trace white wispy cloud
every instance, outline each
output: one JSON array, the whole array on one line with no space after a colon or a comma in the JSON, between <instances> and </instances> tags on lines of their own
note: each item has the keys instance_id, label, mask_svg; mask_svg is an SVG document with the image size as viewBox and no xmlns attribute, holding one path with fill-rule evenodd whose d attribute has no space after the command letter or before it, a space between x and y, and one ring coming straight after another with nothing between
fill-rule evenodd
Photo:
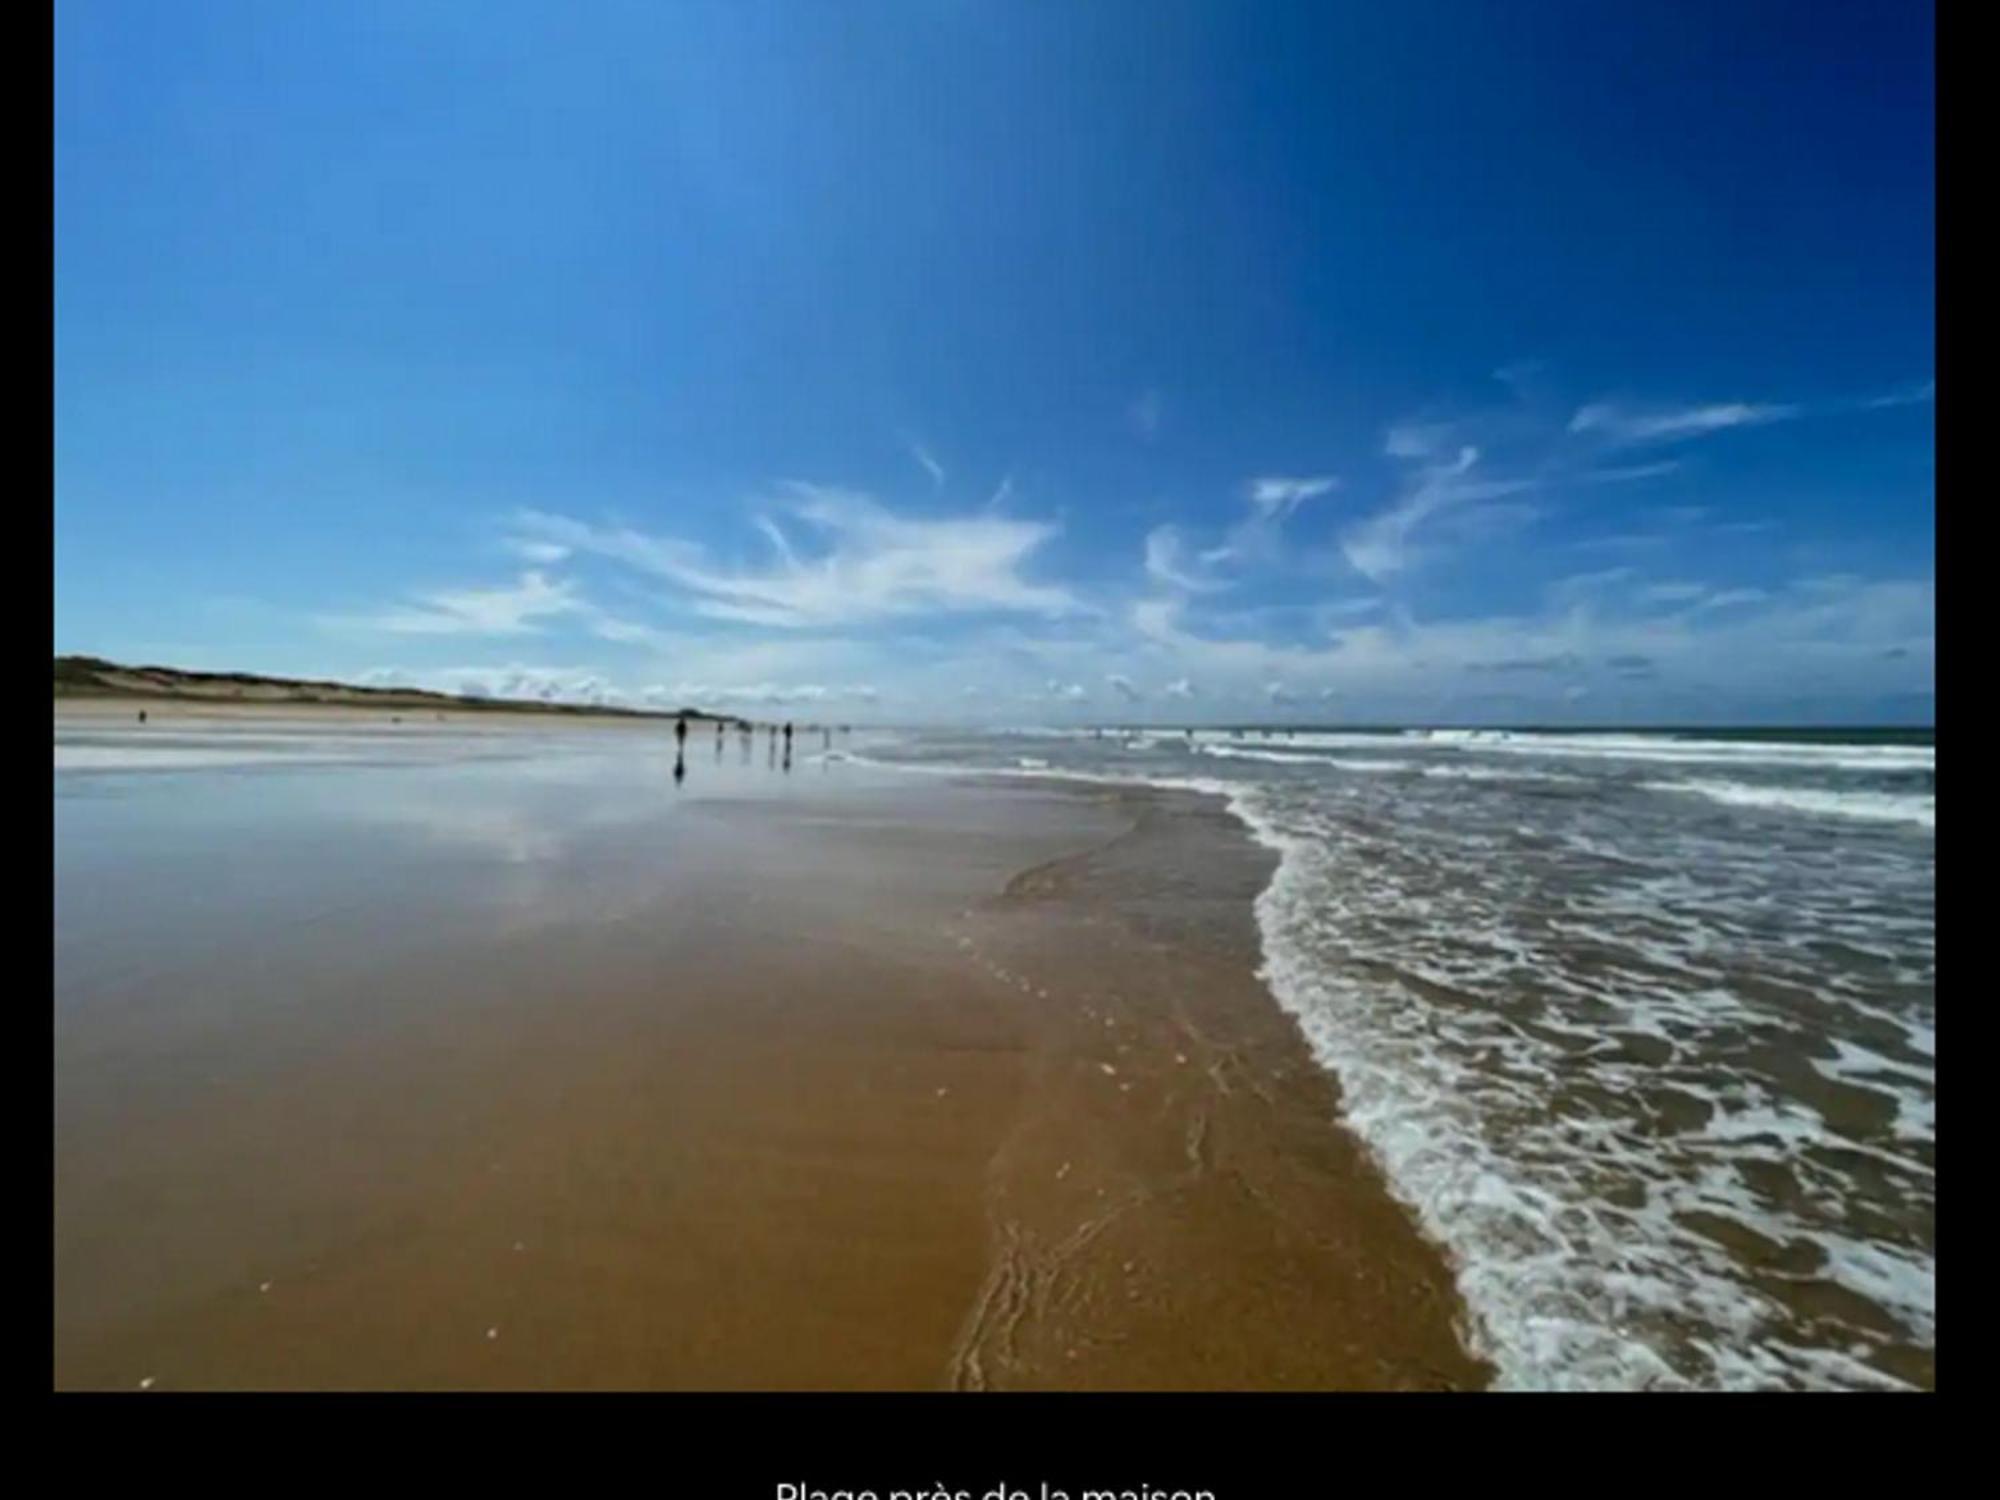
<instances>
[{"instance_id":1,"label":"white wispy cloud","mask_svg":"<svg viewBox=\"0 0 2000 1500\"><path fill-rule=\"evenodd\" d=\"M1902 389L1862 401L1861 406L1866 409L1884 409L1923 403L1935 399L1935 380L1927 380Z\"/></svg>"},{"instance_id":2,"label":"white wispy cloud","mask_svg":"<svg viewBox=\"0 0 2000 1500\"><path fill-rule=\"evenodd\" d=\"M943 518L899 516L864 494L793 482L782 487L784 499L758 521L774 555L763 568L727 568L694 543L646 535L626 526L601 526L533 510L517 517L519 529L584 553L615 560L671 583L691 598L694 611L710 618L784 628L803 628L922 615L1001 611L1056 616L1081 607L1069 590L1026 580L1021 571L1032 555L1058 533L1054 523L1002 517L988 513Z\"/></svg>"},{"instance_id":3,"label":"white wispy cloud","mask_svg":"<svg viewBox=\"0 0 2000 1500\"><path fill-rule=\"evenodd\" d=\"M1643 604L1681 606L1696 612L1724 609L1763 601L1770 597L1766 590L1744 587L1717 589L1710 585L1688 581L1654 583L1640 590L1637 596Z\"/></svg>"},{"instance_id":4,"label":"white wispy cloud","mask_svg":"<svg viewBox=\"0 0 2000 1500\"><path fill-rule=\"evenodd\" d=\"M582 621L589 630L602 639L619 643L664 649L678 644L678 638L656 628L610 615L593 605L579 611Z\"/></svg>"},{"instance_id":5,"label":"white wispy cloud","mask_svg":"<svg viewBox=\"0 0 2000 1500\"><path fill-rule=\"evenodd\" d=\"M1705 598L1709 592L1708 586L1695 582L1678 581L1653 584L1639 590L1639 598L1645 602L1659 604L1691 603Z\"/></svg>"},{"instance_id":6,"label":"white wispy cloud","mask_svg":"<svg viewBox=\"0 0 2000 1500\"><path fill-rule=\"evenodd\" d=\"M1548 586L1547 595L1552 605L1559 607L1570 607L1593 599L1604 592L1635 577L1637 570L1629 565L1569 575Z\"/></svg>"},{"instance_id":7,"label":"white wispy cloud","mask_svg":"<svg viewBox=\"0 0 2000 1500\"><path fill-rule=\"evenodd\" d=\"M1129 702L1140 701L1144 695L1133 683L1130 679L1120 673L1107 674L1105 680L1122 698Z\"/></svg>"},{"instance_id":8,"label":"white wispy cloud","mask_svg":"<svg viewBox=\"0 0 2000 1500\"><path fill-rule=\"evenodd\" d=\"M321 617L321 623L332 627L415 635L467 635L504 636L536 633L540 622L589 609L567 581L550 581L542 572L532 570L521 574L514 586L416 593L414 603L364 615Z\"/></svg>"},{"instance_id":9,"label":"white wispy cloud","mask_svg":"<svg viewBox=\"0 0 2000 1500\"><path fill-rule=\"evenodd\" d=\"M1579 407L1567 427L1572 434L1594 434L1613 444L1639 444L1687 439L1737 428L1764 425L1800 416L1804 408L1793 404L1732 402L1682 407L1635 408L1606 400Z\"/></svg>"},{"instance_id":10,"label":"white wispy cloud","mask_svg":"<svg viewBox=\"0 0 2000 1500\"><path fill-rule=\"evenodd\" d=\"M1227 586L1225 581L1212 580L1199 575L1188 566L1179 530L1171 525L1164 525L1149 531L1144 542L1144 567L1147 574L1157 581L1178 589L1196 591Z\"/></svg>"},{"instance_id":11,"label":"white wispy cloud","mask_svg":"<svg viewBox=\"0 0 2000 1500\"><path fill-rule=\"evenodd\" d=\"M1244 481L1244 498L1249 512L1214 544L1191 558L1178 526L1155 526L1146 535L1146 574L1156 582L1195 595L1234 586L1245 568L1276 562L1283 556L1280 541L1284 524L1303 503L1337 488L1340 481L1329 473L1300 478L1273 475Z\"/></svg>"},{"instance_id":12,"label":"white wispy cloud","mask_svg":"<svg viewBox=\"0 0 2000 1500\"><path fill-rule=\"evenodd\" d=\"M1276 522L1287 518L1304 501L1330 492L1339 486L1338 476L1321 475L1302 477L1278 476L1257 477L1246 482L1245 494L1261 519Z\"/></svg>"},{"instance_id":13,"label":"white wispy cloud","mask_svg":"<svg viewBox=\"0 0 2000 1500\"><path fill-rule=\"evenodd\" d=\"M1662 476L1678 471L1684 467L1680 460L1667 460L1658 462L1600 468L1584 472L1579 478L1586 483L1613 483L1634 482Z\"/></svg>"},{"instance_id":14,"label":"white wispy cloud","mask_svg":"<svg viewBox=\"0 0 2000 1500\"><path fill-rule=\"evenodd\" d=\"M1167 683L1162 690L1163 695L1170 698L1186 700L1196 696L1196 689L1190 678L1182 677Z\"/></svg>"},{"instance_id":15,"label":"white wispy cloud","mask_svg":"<svg viewBox=\"0 0 2000 1500\"><path fill-rule=\"evenodd\" d=\"M1441 422L1405 422L1391 425L1385 434L1384 451L1388 456L1407 459L1431 458L1449 450L1453 431L1452 424Z\"/></svg>"},{"instance_id":16,"label":"white wispy cloud","mask_svg":"<svg viewBox=\"0 0 2000 1500\"><path fill-rule=\"evenodd\" d=\"M1696 608L1702 610L1717 610L1761 602L1770 597L1767 591L1759 588L1732 588L1711 593L1697 602Z\"/></svg>"},{"instance_id":17,"label":"white wispy cloud","mask_svg":"<svg viewBox=\"0 0 2000 1500\"><path fill-rule=\"evenodd\" d=\"M1677 406L1638 406L1605 399L1578 407L1567 427L1572 435L1587 435L1617 447L1680 441L1732 430L1845 411L1885 409L1923 403L1935 398L1935 382L1926 380L1872 398L1811 402L1723 402ZM1668 470L1650 464L1603 470L1584 477L1596 481L1618 478L1645 478Z\"/></svg>"},{"instance_id":18,"label":"white wispy cloud","mask_svg":"<svg viewBox=\"0 0 2000 1500\"><path fill-rule=\"evenodd\" d=\"M549 542L510 538L503 542L507 549L528 561L543 565L550 565L562 562L570 555L570 548Z\"/></svg>"},{"instance_id":19,"label":"white wispy cloud","mask_svg":"<svg viewBox=\"0 0 2000 1500\"><path fill-rule=\"evenodd\" d=\"M1263 476L1246 481L1242 492L1249 512L1227 530L1220 541L1189 558L1180 529L1170 524L1153 528L1144 539L1144 561L1147 574L1158 582L1186 592L1206 592L1234 586L1244 568L1281 561L1281 535L1286 522L1304 501L1331 492L1340 485L1337 476Z\"/></svg>"},{"instance_id":20,"label":"white wispy cloud","mask_svg":"<svg viewBox=\"0 0 2000 1500\"><path fill-rule=\"evenodd\" d=\"M1393 505L1349 529L1341 538L1341 548L1351 567L1378 584L1409 568L1417 556L1416 538L1420 531L1448 513L1463 513L1488 501L1533 489L1536 481L1525 479L1476 480L1468 477L1479 460L1479 450L1467 444L1450 462L1421 464L1407 493ZM1495 520L1521 519L1526 513L1511 510Z\"/></svg>"},{"instance_id":21,"label":"white wispy cloud","mask_svg":"<svg viewBox=\"0 0 2000 1500\"><path fill-rule=\"evenodd\" d=\"M942 488L947 476L944 469L931 453L924 443L912 437L906 437L905 445L911 457L930 477L935 488Z\"/></svg>"},{"instance_id":22,"label":"white wispy cloud","mask_svg":"<svg viewBox=\"0 0 2000 1500\"><path fill-rule=\"evenodd\" d=\"M1583 539L1570 544L1570 550L1587 551L1609 550L1614 551L1649 549L1664 546L1671 538L1663 533L1634 533L1628 532Z\"/></svg>"}]
</instances>

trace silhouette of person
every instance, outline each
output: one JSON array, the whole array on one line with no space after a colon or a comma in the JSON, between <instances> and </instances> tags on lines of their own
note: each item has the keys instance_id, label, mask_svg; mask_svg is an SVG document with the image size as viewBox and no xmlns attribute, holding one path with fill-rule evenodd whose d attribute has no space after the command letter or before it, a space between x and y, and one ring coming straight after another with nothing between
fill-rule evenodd
<instances>
[{"instance_id":1,"label":"silhouette of person","mask_svg":"<svg viewBox=\"0 0 2000 1500\"><path fill-rule=\"evenodd\" d=\"M684 747L687 735L687 721L685 713L677 718L675 731L677 744L677 752Z\"/></svg>"},{"instance_id":2,"label":"silhouette of person","mask_svg":"<svg viewBox=\"0 0 2000 1500\"><path fill-rule=\"evenodd\" d=\"M793 737L793 724L788 720L784 726L784 737L787 759L789 759Z\"/></svg>"},{"instance_id":3,"label":"silhouette of person","mask_svg":"<svg viewBox=\"0 0 2000 1500\"><path fill-rule=\"evenodd\" d=\"M143 710L138 711L137 718L138 722L144 724L147 720L147 711Z\"/></svg>"}]
</instances>

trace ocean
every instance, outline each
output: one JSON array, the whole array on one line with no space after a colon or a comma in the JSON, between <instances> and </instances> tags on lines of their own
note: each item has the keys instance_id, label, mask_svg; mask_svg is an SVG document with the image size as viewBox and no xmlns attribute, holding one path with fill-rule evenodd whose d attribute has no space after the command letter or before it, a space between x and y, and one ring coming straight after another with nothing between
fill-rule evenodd
<instances>
[{"instance_id":1,"label":"ocean","mask_svg":"<svg viewBox=\"0 0 2000 1500\"><path fill-rule=\"evenodd\" d=\"M916 733L856 740L855 756L906 768L1145 783L1216 794L1279 862L1257 905L1265 981L1340 1086L1345 1116L1421 1226L1450 1256L1468 1312L1463 1336L1512 1389L1926 1388L1934 1385L1935 747L1929 731L1339 731L1250 728Z\"/></svg>"}]
</instances>

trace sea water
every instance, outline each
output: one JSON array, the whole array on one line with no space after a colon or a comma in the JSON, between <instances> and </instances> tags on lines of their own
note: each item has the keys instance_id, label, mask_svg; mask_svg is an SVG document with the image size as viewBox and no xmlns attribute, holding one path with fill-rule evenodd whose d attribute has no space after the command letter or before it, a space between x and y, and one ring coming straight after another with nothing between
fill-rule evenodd
<instances>
[{"instance_id":1,"label":"sea water","mask_svg":"<svg viewBox=\"0 0 2000 1500\"><path fill-rule=\"evenodd\" d=\"M1267 983L1341 1087L1345 1113L1399 1195L1452 1260L1469 1313L1465 1336L1511 1388L1898 1388L1934 1383L1935 748L1929 733L1178 730L907 734L864 751L885 763L1148 782L1219 794L1279 862L1257 905Z\"/></svg>"}]
</instances>

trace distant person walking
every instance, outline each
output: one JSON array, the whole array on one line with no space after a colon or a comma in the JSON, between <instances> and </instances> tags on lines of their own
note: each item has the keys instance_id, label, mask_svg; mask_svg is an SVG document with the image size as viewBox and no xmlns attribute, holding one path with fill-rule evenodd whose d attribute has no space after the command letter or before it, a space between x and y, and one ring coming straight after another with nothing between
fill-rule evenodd
<instances>
[{"instance_id":1,"label":"distant person walking","mask_svg":"<svg viewBox=\"0 0 2000 1500\"><path fill-rule=\"evenodd\" d=\"M687 735L687 716L683 714L677 718L675 731L677 744L677 753L684 748Z\"/></svg>"}]
</instances>

